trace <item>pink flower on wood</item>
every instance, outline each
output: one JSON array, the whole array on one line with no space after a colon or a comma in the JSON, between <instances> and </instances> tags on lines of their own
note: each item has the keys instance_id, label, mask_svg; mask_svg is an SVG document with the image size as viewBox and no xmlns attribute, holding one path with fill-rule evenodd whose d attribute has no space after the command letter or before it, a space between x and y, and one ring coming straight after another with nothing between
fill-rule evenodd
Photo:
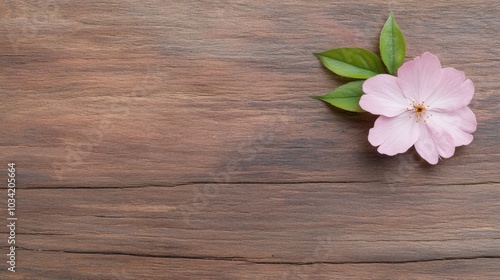
<instances>
[{"instance_id":1,"label":"pink flower on wood","mask_svg":"<svg viewBox=\"0 0 500 280\"><path fill-rule=\"evenodd\" d=\"M436 164L439 158L448 158L453 155L456 146L467 145L473 140L472 134L476 129L477 124L475 115L468 106L474 94L474 85L470 79L466 79L464 73L453 68L442 68L439 59L433 54L426 52L421 56L403 64L399 69L396 76L384 74L377 75L365 81L363 85L364 94L359 103L362 108L370 113L380 115L369 132L368 140L374 146L378 146L378 152L392 156L406 151L415 144L416 151L429 163Z\"/></svg>"}]
</instances>

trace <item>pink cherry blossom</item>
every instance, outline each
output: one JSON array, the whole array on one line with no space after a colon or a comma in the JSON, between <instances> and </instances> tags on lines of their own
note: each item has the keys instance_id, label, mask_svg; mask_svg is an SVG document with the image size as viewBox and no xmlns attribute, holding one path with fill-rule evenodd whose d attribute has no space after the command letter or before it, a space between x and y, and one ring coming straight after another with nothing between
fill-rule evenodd
<instances>
[{"instance_id":1,"label":"pink cherry blossom","mask_svg":"<svg viewBox=\"0 0 500 280\"><path fill-rule=\"evenodd\" d=\"M433 54L426 52L421 56L403 64L397 72L397 77L385 74L377 75L365 81L363 85L364 94L359 103L363 109L373 114L380 115L369 132L368 140L374 146L378 146L378 152L392 156L406 151L413 145L422 158L431 164L437 164L439 157L448 158L453 155L457 146L470 144L473 138L472 134L476 129L477 124L475 115L468 106L474 94L474 84L470 79L466 79L464 73L453 68L442 68L439 59Z\"/></svg>"}]
</instances>

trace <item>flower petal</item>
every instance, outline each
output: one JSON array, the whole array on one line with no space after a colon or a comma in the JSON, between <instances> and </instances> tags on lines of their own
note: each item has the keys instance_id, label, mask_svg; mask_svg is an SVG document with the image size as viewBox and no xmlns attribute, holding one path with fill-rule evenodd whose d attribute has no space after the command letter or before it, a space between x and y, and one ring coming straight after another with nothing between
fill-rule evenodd
<instances>
[{"instance_id":1,"label":"flower petal","mask_svg":"<svg viewBox=\"0 0 500 280\"><path fill-rule=\"evenodd\" d=\"M433 93L441 81L442 73L441 65L439 59L434 55L426 51L422 56L418 57L411 61L404 63L398 70L398 83L406 97L419 103L426 100L432 92Z\"/></svg>"},{"instance_id":2,"label":"flower petal","mask_svg":"<svg viewBox=\"0 0 500 280\"><path fill-rule=\"evenodd\" d=\"M454 146L459 146L466 145L470 144L473 139L471 133L475 131L477 127L477 123L476 118L474 114L469 107L465 106L453 112L448 113L444 112L438 112L432 111L432 117L427 119L426 123L431 126L437 126L445 128L447 132L452 137Z\"/></svg>"},{"instance_id":3,"label":"flower petal","mask_svg":"<svg viewBox=\"0 0 500 280\"><path fill-rule=\"evenodd\" d=\"M428 121L428 129L436 145L437 151L441 157L446 158L453 156L455 149L453 138L447 129L448 128L431 121Z\"/></svg>"},{"instance_id":4,"label":"flower petal","mask_svg":"<svg viewBox=\"0 0 500 280\"><path fill-rule=\"evenodd\" d=\"M440 83L434 92L429 97L426 101L433 109L444 111L452 111L467 105L469 104L474 94L474 84L470 79L466 79L464 73L453 68L444 68L442 71L442 78Z\"/></svg>"},{"instance_id":5,"label":"flower petal","mask_svg":"<svg viewBox=\"0 0 500 280\"><path fill-rule=\"evenodd\" d=\"M416 143L415 142L415 147L417 151L425 160L431 164L437 164L439 157L448 158L454 155L455 149L454 141L452 135L446 129L448 128L440 126L436 123L431 122L427 121L422 127L420 137Z\"/></svg>"},{"instance_id":6,"label":"flower petal","mask_svg":"<svg viewBox=\"0 0 500 280\"><path fill-rule=\"evenodd\" d=\"M420 133L420 127L419 123L415 122L414 118L409 118L412 113L407 111L395 117L380 116L375 122L374 127L370 129L368 139L373 146L379 146L378 151L379 153L386 154L391 156L396 154L405 152L419 139Z\"/></svg>"},{"instance_id":7,"label":"flower petal","mask_svg":"<svg viewBox=\"0 0 500 280\"><path fill-rule=\"evenodd\" d=\"M359 104L365 110L373 114L382 115L389 117L397 116L406 110L405 108L409 105L409 101L404 97L402 91L398 85L396 77L385 74L380 74L366 80L363 84L363 91L365 94L361 96Z\"/></svg>"},{"instance_id":8,"label":"flower petal","mask_svg":"<svg viewBox=\"0 0 500 280\"><path fill-rule=\"evenodd\" d=\"M429 163L432 164L437 164L437 163L439 159L439 154L436 148L435 142L434 141L431 136L431 135L426 126L424 126L421 130L420 134L420 138L416 141L415 146L415 148L419 155Z\"/></svg>"}]
</instances>

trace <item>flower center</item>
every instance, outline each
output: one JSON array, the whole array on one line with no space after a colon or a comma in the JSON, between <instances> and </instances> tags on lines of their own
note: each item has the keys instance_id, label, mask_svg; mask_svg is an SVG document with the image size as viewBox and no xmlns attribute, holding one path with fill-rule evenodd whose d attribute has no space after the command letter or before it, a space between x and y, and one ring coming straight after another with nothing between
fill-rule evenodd
<instances>
[{"instance_id":1,"label":"flower center","mask_svg":"<svg viewBox=\"0 0 500 280\"><path fill-rule=\"evenodd\" d=\"M409 118L411 118L415 117L415 121L419 123L422 119L424 123L425 121L426 123L426 119L432 116L432 114L428 115L427 110L430 106L429 105L425 105L425 101L420 102L422 103L417 103L414 99L410 104L411 105L405 109L408 110L413 111Z\"/></svg>"},{"instance_id":2,"label":"flower center","mask_svg":"<svg viewBox=\"0 0 500 280\"><path fill-rule=\"evenodd\" d=\"M415 106L414 109L417 114L421 113L425 110L425 106L424 108L423 106L419 104L420 105Z\"/></svg>"}]
</instances>

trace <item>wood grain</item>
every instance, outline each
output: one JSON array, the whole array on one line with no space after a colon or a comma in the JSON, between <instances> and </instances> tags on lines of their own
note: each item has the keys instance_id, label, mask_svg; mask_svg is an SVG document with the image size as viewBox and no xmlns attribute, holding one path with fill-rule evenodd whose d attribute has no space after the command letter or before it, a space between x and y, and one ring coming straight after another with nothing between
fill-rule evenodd
<instances>
[{"instance_id":1,"label":"wood grain","mask_svg":"<svg viewBox=\"0 0 500 280\"><path fill-rule=\"evenodd\" d=\"M500 183L498 62L500 13L497 1L295 1L138 1L134 0L114 1L1 1L0 6L0 155L0 178L5 181L8 161L17 163L18 273L8 273L5 261L0 262L0 278L12 279L500 279ZM378 34L391 9L406 37L408 60L428 50L439 56L444 66L458 68L474 81L476 92L471 104L479 125L471 145L457 149L455 156L430 167L413 151L393 157L382 156L367 142L367 130L374 125L375 116L337 111L307 96L323 94L344 82L324 69L311 53L344 46L358 46L377 51ZM1 239L2 251L7 251L6 237Z\"/></svg>"}]
</instances>

